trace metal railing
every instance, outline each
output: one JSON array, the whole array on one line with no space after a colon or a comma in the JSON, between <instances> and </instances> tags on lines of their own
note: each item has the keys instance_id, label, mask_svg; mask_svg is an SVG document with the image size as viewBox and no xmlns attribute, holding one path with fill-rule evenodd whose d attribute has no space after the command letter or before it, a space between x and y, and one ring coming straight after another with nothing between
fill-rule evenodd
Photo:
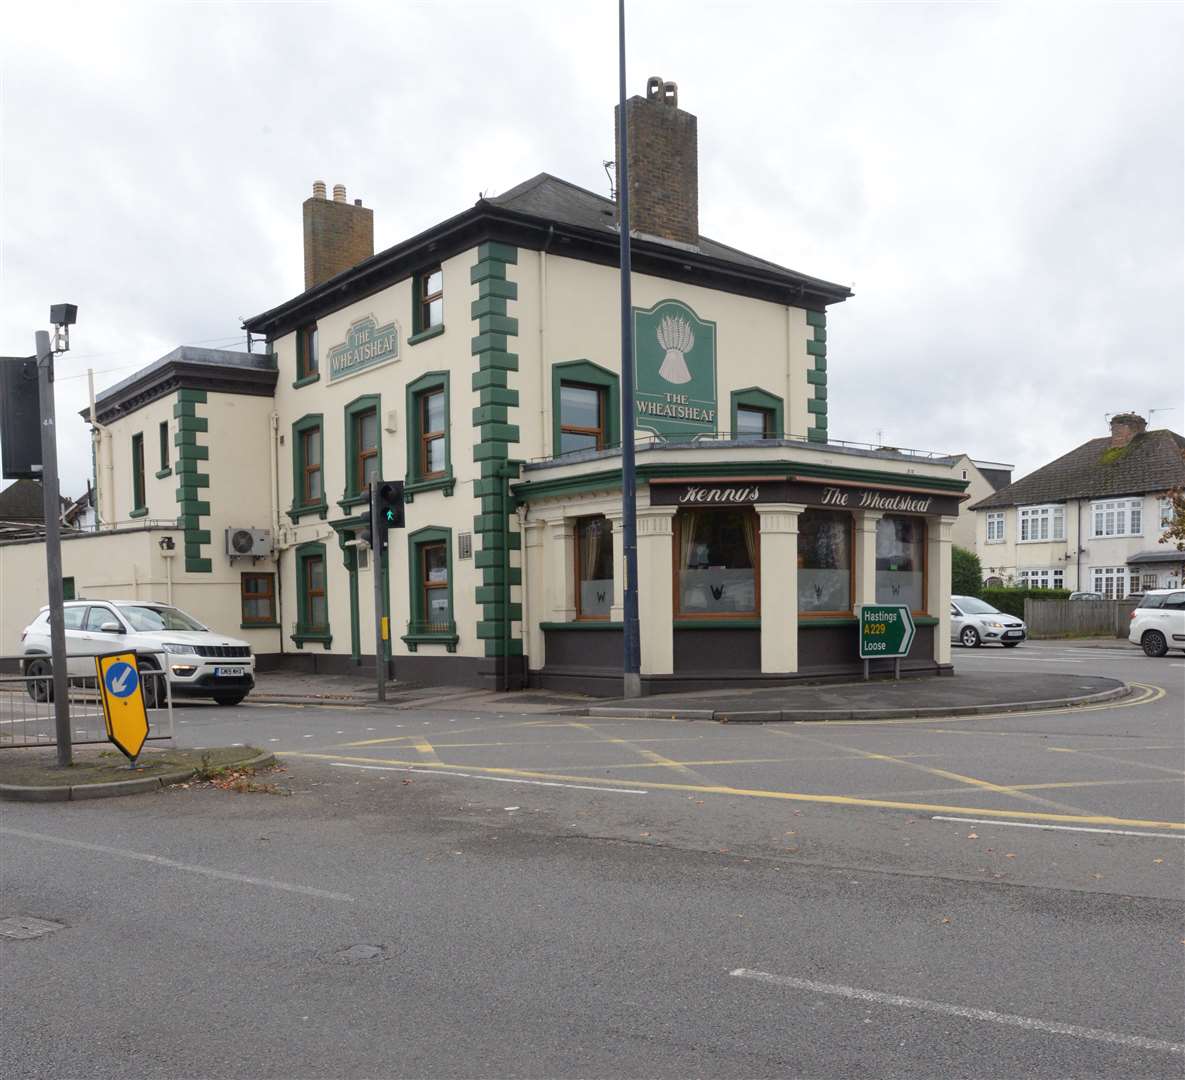
<instances>
[{"instance_id":1,"label":"metal railing","mask_svg":"<svg viewBox=\"0 0 1185 1080\"><path fill-rule=\"evenodd\" d=\"M56 745L52 661L48 655L0 656L0 749ZM164 652L137 650L138 667L149 721L148 740L171 740L174 736L173 702L165 667L167 657ZM71 744L103 743L107 741L105 720L97 686L97 675L78 672L67 675ZM68 654L67 661L78 661L77 668L81 669L85 660L93 670L95 657L90 654ZM148 659L148 666L139 663L140 658Z\"/></svg>"}]
</instances>

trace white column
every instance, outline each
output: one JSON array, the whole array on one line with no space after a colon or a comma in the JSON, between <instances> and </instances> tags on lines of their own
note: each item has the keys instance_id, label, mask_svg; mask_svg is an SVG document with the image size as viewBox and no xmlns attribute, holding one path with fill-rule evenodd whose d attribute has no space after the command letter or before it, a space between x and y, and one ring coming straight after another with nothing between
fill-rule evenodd
<instances>
[{"instance_id":1,"label":"white column","mask_svg":"<svg viewBox=\"0 0 1185 1080\"><path fill-rule=\"evenodd\" d=\"M545 557L547 584L546 588L551 621L560 622L572 621L576 615L574 571L574 530L572 521L561 518L548 522L547 551Z\"/></svg>"},{"instance_id":2,"label":"white column","mask_svg":"<svg viewBox=\"0 0 1185 1080\"><path fill-rule=\"evenodd\" d=\"M673 673L673 531L674 507L639 508L637 512L638 565L638 593L641 655L641 671L643 675Z\"/></svg>"},{"instance_id":3,"label":"white column","mask_svg":"<svg viewBox=\"0 0 1185 1080\"><path fill-rule=\"evenodd\" d=\"M539 624L547 619L548 615L544 590L545 570L544 560L545 552L543 541L544 528L542 522L528 519L521 523L522 541L522 562L523 566L522 585L523 636L527 655L534 671L543 668L545 661L545 639Z\"/></svg>"},{"instance_id":4,"label":"white column","mask_svg":"<svg viewBox=\"0 0 1185 1080\"><path fill-rule=\"evenodd\" d=\"M798 620L797 585L798 517L805 507L795 504L766 504L756 506L760 522L760 600L761 622L761 669L763 674L789 674L798 670Z\"/></svg>"},{"instance_id":5,"label":"white column","mask_svg":"<svg viewBox=\"0 0 1185 1080\"><path fill-rule=\"evenodd\" d=\"M935 637L934 658L937 663L949 663L951 655L950 642L951 547L951 531L957 519L954 515L927 519L927 599L928 613L938 619L938 623L934 628Z\"/></svg>"},{"instance_id":6,"label":"white column","mask_svg":"<svg viewBox=\"0 0 1185 1080\"><path fill-rule=\"evenodd\" d=\"M625 559L623 525L623 517L621 512L605 514L612 530L613 558L613 598L609 618L613 622L623 622L624 616L623 604L625 573Z\"/></svg>"},{"instance_id":7,"label":"white column","mask_svg":"<svg viewBox=\"0 0 1185 1080\"><path fill-rule=\"evenodd\" d=\"M853 612L858 611L860 604L876 604L876 532L877 524L883 516L881 512L867 511L855 511L854 585Z\"/></svg>"}]
</instances>

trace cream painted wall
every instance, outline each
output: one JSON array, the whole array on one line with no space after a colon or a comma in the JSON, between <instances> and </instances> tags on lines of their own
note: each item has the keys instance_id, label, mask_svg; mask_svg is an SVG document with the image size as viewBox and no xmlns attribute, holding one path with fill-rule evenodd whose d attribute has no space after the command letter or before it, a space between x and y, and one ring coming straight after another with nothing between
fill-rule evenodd
<instances>
[{"instance_id":1,"label":"cream painted wall","mask_svg":"<svg viewBox=\"0 0 1185 1080\"><path fill-rule=\"evenodd\" d=\"M177 429L171 410L176 399L175 392L122 417L106 426L111 438L112 484L114 491L114 514L109 507L101 507L104 527L122 527L147 521L175 522L177 515L175 492L178 482L173 470L177 454L172 439ZM132 438L142 433L144 442L146 519L134 519L129 516L133 508ZM159 427L161 423L168 423L169 474L161 479L154 475L161 470L159 448Z\"/></svg>"},{"instance_id":2,"label":"cream painted wall","mask_svg":"<svg viewBox=\"0 0 1185 1080\"><path fill-rule=\"evenodd\" d=\"M968 455L963 455L954 462L953 469L955 476L967 480L969 485L966 493L968 497L961 502L958 516L950 531L953 544L981 554L977 548L977 514L967 508L994 493L995 489Z\"/></svg>"}]
</instances>

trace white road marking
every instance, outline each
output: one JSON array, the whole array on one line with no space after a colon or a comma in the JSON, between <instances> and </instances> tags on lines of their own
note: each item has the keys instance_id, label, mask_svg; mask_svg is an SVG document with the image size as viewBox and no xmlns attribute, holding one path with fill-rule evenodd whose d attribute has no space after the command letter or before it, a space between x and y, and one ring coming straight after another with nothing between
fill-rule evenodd
<instances>
[{"instance_id":1,"label":"white road marking","mask_svg":"<svg viewBox=\"0 0 1185 1080\"><path fill-rule=\"evenodd\" d=\"M573 784L508 777L486 776L453 771L412 767L375 766L340 762L330 762L331 766L373 771L388 771L414 773L437 776L450 776L489 781L575 789L628 794L644 795L650 793L646 790L634 789L621 789L581 784Z\"/></svg>"},{"instance_id":2,"label":"white road marking","mask_svg":"<svg viewBox=\"0 0 1185 1080\"><path fill-rule=\"evenodd\" d=\"M879 1005L889 1005L1017 1027L1046 1034L1063 1035L1108 1043L1138 1049L1185 1054L1185 1044L1043 1020L1016 1015L897 995L770 974L763 972L739 968L729 972L731 976L814 993L828 994Z\"/></svg>"},{"instance_id":3,"label":"white road marking","mask_svg":"<svg viewBox=\"0 0 1185 1080\"><path fill-rule=\"evenodd\" d=\"M343 902L354 902L355 898L349 895L271 879L254 877L194 864L187 864L155 855L12 828L0 827L0 835L6 835L124 858L218 879L232 881Z\"/></svg>"},{"instance_id":4,"label":"white road marking","mask_svg":"<svg viewBox=\"0 0 1185 1080\"><path fill-rule=\"evenodd\" d=\"M1113 834L1118 835L1152 837L1177 840L1185 840L1185 834L1176 834L1079 826L1065 826L984 819L975 819L934 815L930 820L977 824L1005 825L1012 827L1023 827L1050 830Z\"/></svg>"}]
</instances>

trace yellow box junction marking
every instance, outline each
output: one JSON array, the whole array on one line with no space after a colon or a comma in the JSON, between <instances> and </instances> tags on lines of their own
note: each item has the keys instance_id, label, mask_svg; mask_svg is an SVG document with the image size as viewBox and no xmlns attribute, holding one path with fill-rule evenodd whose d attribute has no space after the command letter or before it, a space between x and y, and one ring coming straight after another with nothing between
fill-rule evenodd
<instances>
[{"instance_id":1,"label":"yellow box junction marking","mask_svg":"<svg viewBox=\"0 0 1185 1080\"><path fill-rule=\"evenodd\" d=\"M149 728L141 682L134 651L96 656L97 679L108 739L133 762L138 756L148 735Z\"/></svg>"}]
</instances>

